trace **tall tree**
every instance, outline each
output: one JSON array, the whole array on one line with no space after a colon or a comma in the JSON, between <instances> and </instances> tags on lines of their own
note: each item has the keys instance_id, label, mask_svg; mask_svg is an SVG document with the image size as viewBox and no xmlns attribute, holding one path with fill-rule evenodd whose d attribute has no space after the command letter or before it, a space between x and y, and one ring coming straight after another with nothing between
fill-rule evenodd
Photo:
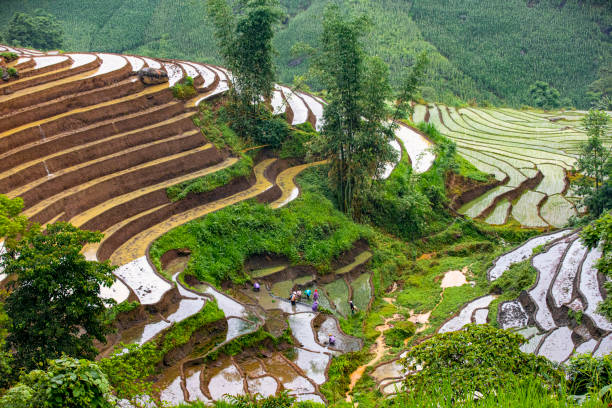
<instances>
[{"instance_id":1,"label":"tall tree","mask_svg":"<svg viewBox=\"0 0 612 408\"><path fill-rule=\"evenodd\" d=\"M38 8L33 15L22 13L15 13L9 23L6 34L6 40L11 44L16 46L29 47L42 50L59 49L63 43L63 30L57 19L52 15Z\"/></svg>"},{"instance_id":2,"label":"tall tree","mask_svg":"<svg viewBox=\"0 0 612 408\"><path fill-rule=\"evenodd\" d=\"M33 228L13 243L7 242L6 252L2 254L0 263L4 268L4 272L16 277L6 301L5 310L11 321L6 345L8 350L14 351L14 358L18 366L30 369L46 365L48 359L60 358L63 354L75 357L93 358L96 354L92 339L104 341L109 329L105 323L106 307L112 300L99 298L100 286L111 286L114 280L112 272L113 268L108 262L103 263L87 261L80 252L85 244L99 241L103 235L99 232L83 231L67 223L56 223L48 226L44 232L37 228Z\"/></svg>"},{"instance_id":3,"label":"tall tree","mask_svg":"<svg viewBox=\"0 0 612 408\"><path fill-rule=\"evenodd\" d=\"M602 256L598 261L596 266L599 272L608 278L612 277L612 214L607 213L584 228L580 235L586 246L590 249L600 246L602 251ZM607 294L603 302L598 305L598 310L612 322L612 296L609 295L612 293L612 283L607 279L604 284Z\"/></svg>"},{"instance_id":4,"label":"tall tree","mask_svg":"<svg viewBox=\"0 0 612 408\"><path fill-rule=\"evenodd\" d=\"M576 165L577 170L583 175L574 183L577 193L583 197L583 203L593 217L597 217L605 210L612 207L612 186L610 178L612 171L612 162L609 148L604 145L603 141L608 135L610 131L609 127L610 117L603 111L590 110L582 122L587 133L588 139L581 147L581 152Z\"/></svg>"},{"instance_id":5,"label":"tall tree","mask_svg":"<svg viewBox=\"0 0 612 408\"><path fill-rule=\"evenodd\" d=\"M324 110L324 125L319 139L314 146L316 152L330 160L330 182L336 193L339 206L342 210L355 216L360 212L360 198L382 174L386 164L397 159L396 154L389 143L394 138L395 120L410 112L410 101L417 90L418 84L422 78L427 60L424 54L420 56L401 89L394 114L386 103L394 98L389 82L388 67L381 59L365 55L362 44L370 25L366 17L344 17L337 5L330 5L325 11L320 52L310 52L315 55L313 68L328 92L328 103Z\"/></svg>"},{"instance_id":6,"label":"tall tree","mask_svg":"<svg viewBox=\"0 0 612 408\"><path fill-rule=\"evenodd\" d=\"M265 113L263 100L271 97L276 77L274 66L272 41L274 34L274 27L280 20L282 15L277 0L239 0L237 8L233 9L227 0L208 0L208 12L215 26L215 33L221 54L227 67L231 72L233 85L230 94L234 102L235 111L233 115L234 128L244 136L250 136L257 124L260 115Z\"/></svg>"}]
</instances>

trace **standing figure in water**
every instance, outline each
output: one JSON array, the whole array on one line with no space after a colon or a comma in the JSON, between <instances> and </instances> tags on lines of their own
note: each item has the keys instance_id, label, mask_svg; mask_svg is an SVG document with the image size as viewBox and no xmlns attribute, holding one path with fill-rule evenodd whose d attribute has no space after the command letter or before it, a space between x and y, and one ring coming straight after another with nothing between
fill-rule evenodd
<instances>
[{"instance_id":1,"label":"standing figure in water","mask_svg":"<svg viewBox=\"0 0 612 408\"><path fill-rule=\"evenodd\" d=\"M317 289L314 290L313 299L314 301L318 301L319 296L318 291Z\"/></svg>"},{"instance_id":2,"label":"standing figure in water","mask_svg":"<svg viewBox=\"0 0 612 408\"><path fill-rule=\"evenodd\" d=\"M255 292L259 292L260 290L260 284L257 282L256 281L253 285L253 291Z\"/></svg>"},{"instance_id":3,"label":"standing figure in water","mask_svg":"<svg viewBox=\"0 0 612 408\"><path fill-rule=\"evenodd\" d=\"M329 334L329 344L330 346L334 346L336 344L336 340L334 335L333 334Z\"/></svg>"},{"instance_id":4,"label":"standing figure in water","mask_svg":"<svg viewBox=\"0 0 612 408\"><path fill-rule=\"evenodd\" d=\"M304 293L306 296L309 301L310 299L310 295L311 297L312 291L310 289L306 289Z\"/></svg>"},{"instance_id":5,"label":"standing figure in water","mask_svg":"<svg viewBox=\"0 0 612 408\"><path fill-rule=\"evenodd\" d=\"M317 312L318 310L318 302L315 300L312 305L312 310L313 312Z\"/></svg>"}]
</instances>

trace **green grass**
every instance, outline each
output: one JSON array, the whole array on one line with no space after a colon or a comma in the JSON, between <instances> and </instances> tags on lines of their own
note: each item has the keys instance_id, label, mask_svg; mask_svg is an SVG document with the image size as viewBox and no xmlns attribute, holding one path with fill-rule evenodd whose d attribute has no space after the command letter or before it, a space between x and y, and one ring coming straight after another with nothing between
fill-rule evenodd
<instances>
[{"instance_id":1,"label":"green grass","mask_svg":"<svg viewBox=\"0 0 612 408\"><path fill-rule=\"evenodd\" d=\"M184 199L190 194L198 194L212 191L220 187L228 184L233 180L242 177L248 177L251 173L253 166L253 161L249 156L243 155L237 162L228 167L205 176L184 182L167 188L166 191L168 198L172 201L178 201Z\"/></svg>"}]
</instances>

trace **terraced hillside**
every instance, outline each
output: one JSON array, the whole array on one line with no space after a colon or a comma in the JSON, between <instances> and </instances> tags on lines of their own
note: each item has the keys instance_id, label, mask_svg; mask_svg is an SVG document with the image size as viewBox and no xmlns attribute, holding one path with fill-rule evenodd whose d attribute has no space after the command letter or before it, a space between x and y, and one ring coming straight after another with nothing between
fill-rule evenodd
<instances>
[{"instance_id":1,"label":"terraced hillside","mask_svg":"<svg viewBox=\"0 0 612 408\"><path fill-rule=\"evenodd\" d=\"M606 278L595 269L596 262L601 256L601 250L597 248L589 250L584 246L576 230L563 229L552 233L537 236L497 258L487 273L490 283L500 278L512 265L527 261L538 271L535 284L522 293L518 298L502 302L493 302L498 295L488 294L468 302L456 314L441 325L436 332L442 333L460 330L469 323L484 324L491 322L491 312L495 313L499 327L516 331L525 337L526 341L520 348L525 352L540 355L558 363L567 363L571 356L587 353L600 357L612 353L612 324L603 316L597 312L597 305L603 300L605 293L603 286ZM406 355L404 351L394 359L375 368L371 374L383 394L392 394L402 387L401 381L406 375L399 359ZM533 250L541 247L541 251Z\"/></svg>"},{"instance_id":2,"label":"terraced hillside","mask_svg":"<svg viewBox=\"0 0 612 408\"><path fill-rule=\"evenodd\" d=\"M493 175L500 182L497 187L468 202L459 203L458 212L473 218L480 218L493 225L503 224L513 219L525 227L544 228L564 226L569 217L576 214L578 198L573 195L568 182L568 172L574 167L580 146L587 138L580 121L585 113L572 111L542 113L505 109L463 108L459 109L440 105L418 105L413 118L415 123L424 121L435 125L440 132L456 142L460 154L482 171ZM612 139L606 139L606 144L612 143Z\"/></svg>"},{"instance_id":3,"label":"terraced hillside","mask_svg":"<svg viewBox=\"0 0 612 408\"><path fill-rule=\"evenodd\" d=\"M303 303L291 308L280 288L288 282L266 281L261 294L277 300L268 302L235 293L244 303L198 281L189 289L177 281L178 270L168 279L158 273L147 257L150 243L173 228L227 206L253 198L279 209L300 194L293 180L303 169L324 163L316 162L287 168L276 157L258 160L251 176L234 181L211 192L171 202L166 188L226 169L239 160L227 150L218 150L194 124L192 119L201 103L223 95L230 87L231 75L221 67L182 61L102 53L47 53L0 45L0 52L14 52L20 57L7 65L17 68L21 78L0 84L0 193L24 199L24 215L41 224L67 220L80 228L103 231L104 240L83 250L88 259L109 260L118 267L116 284L100 293L119 302L132 299L149 309L138 323L120 331L100 353L106 357L119 342L143 344L158 338L166 329L198 313L213 299L226 316L217 350L239 337L253 333L272 320L270 308L286 311L294 337L300 342L291 361L280 353L257 369L260 360L227 359L213 376L201 356L190 355L172 365L156 383L162 398L176 402L196 399L215 400L228 391L227 376L246 384L243 392L271 394L285 388L302 399L325 401L317 388L325 381L331 355L361 348L361 341L346 335L339 329L337 318L309 312L312 305ZM329 282L321 291L327 307L342 317L348 313L339 285L349 288L356 303L366 310L373 294L369 274L361 274L370 254L366 251L338 268L338 280ZM312 95L278 85L269 104L276 113L283 113L291 124L309 123L321 129L324 101ZM431 165L433 154L422 154L431 144L423 135L403 125L397 132L415 163L425 157L418 170L423 172ZM174 98L171 87L187 76L193 78L198 95L187 101ZM167 74L167 80L147 86L138 75L143 68L153 68ZM336 333L337 348L324 346L327 333ZM201 372L210 377L200 379Z\"/></svg>"}]
</instances>

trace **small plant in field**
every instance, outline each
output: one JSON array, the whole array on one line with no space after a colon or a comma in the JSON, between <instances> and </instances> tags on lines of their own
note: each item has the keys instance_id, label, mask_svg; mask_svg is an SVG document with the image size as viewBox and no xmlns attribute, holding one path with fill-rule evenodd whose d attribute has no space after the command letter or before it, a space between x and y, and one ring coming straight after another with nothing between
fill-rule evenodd
<instances>
[{"instance_id":1,"label":"small plant in field","mask_svg":"<svg viewBox=\"0 0 612 408\"><path fill-rule=\"evenodd\" d=\"M581 324L584 312L581 310L573 311L575 310L569 309L568 312L568 317L573 320L579 325Z\"/></svg>"},{"instance_id":2,"label":"small plant in field","mask_svg":"<svg viewBox=\"0 0 612 408\"><path fill-rule=\"evenodd\" d=\"M197 95L197 91L194 86L194 82L192 77L187 76L181 81L175 84L171 89L175 98L185 100L193 97Z\"/></svg>"}]
</instances>

